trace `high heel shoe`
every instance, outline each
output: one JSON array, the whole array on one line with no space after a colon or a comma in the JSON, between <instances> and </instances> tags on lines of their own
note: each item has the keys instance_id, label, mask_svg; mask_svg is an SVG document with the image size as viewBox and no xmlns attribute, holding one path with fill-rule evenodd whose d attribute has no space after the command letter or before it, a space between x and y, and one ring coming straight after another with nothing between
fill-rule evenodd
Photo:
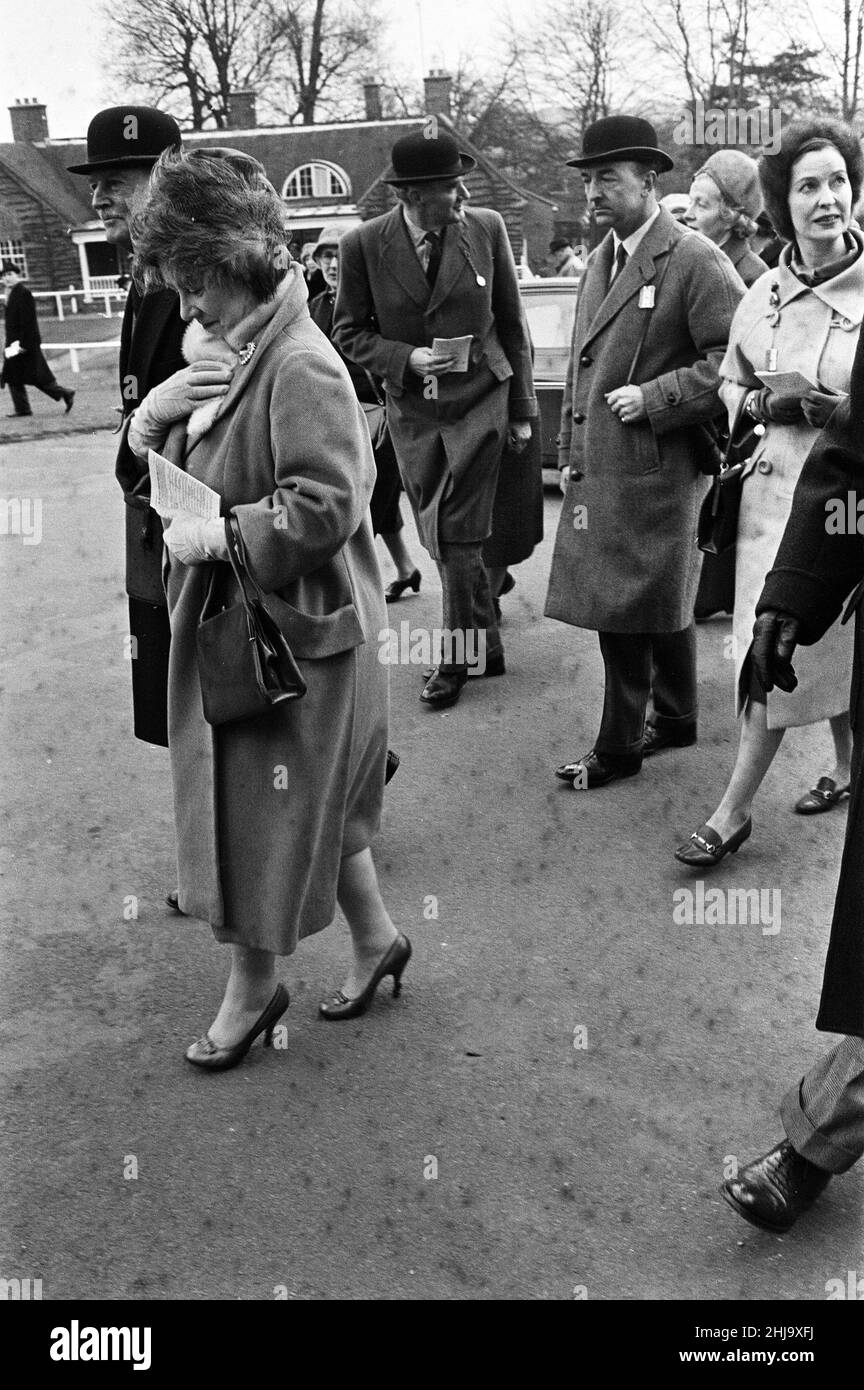
<instances>
[{"instance_id":1,"label":"high heel shoe","mask_svg":"<svg viewBox=\"0 0 864 1390\"><path fill-rule=\"evenodd\" d=\"M279 983L270 1002L245 1036L234 1046L221 1048L214 1044L207 1033L191 1045L185 1055L187 1061L200 1068L208 1070L225 1070L237 1065L244 1057L259 1034L264 1032L264 1046L270 1045L275 1023L288 1008L290 1000L288 992L283 985Z\"/></svg>"},{"instance_id":2,"label":"high heel shoe","mask_svg":"<svg viewBox=\"0 0 864 1390\"><path fill-rule=\"evenodd\" d=\"M711 867L717 863L728 853L736 853L742 844L750 837L752 830L752 820L749 815L745 823L724 842L719 835L707 822L691 835L687 843L678 847L675 853L676 860L690 867L697 868Z\"/></svg>"},{"instance_id":3,"label":"high heel shoe","mask_svg":"<svg viewBox=\"0 0 864 1390\"><path fill-rule=\"evenodd\" d=\"M357 1017L367 1011L379 982L390 974L393 978L393 996L398 997L401 991L401 977L412 953L411 942L401 932L379 963L372 977L360 995L350 1000L338 989L318 1006L320 1015L327 1020L336 1021Z\"/></svg>"},{"instance_id":4,"label":"high heel shoe","mask_svg":"<svg viewBox=\"0 0 864 1390\"><path fill-rule=\"evenodd\" d=\"M387 585L385 589L385 602L393 602L398 601L406 590L410 588L415 593L419 592L421 581L421 575L419 570L415 569L407 579L398 579Z\"/></svg>"}]
</instances>

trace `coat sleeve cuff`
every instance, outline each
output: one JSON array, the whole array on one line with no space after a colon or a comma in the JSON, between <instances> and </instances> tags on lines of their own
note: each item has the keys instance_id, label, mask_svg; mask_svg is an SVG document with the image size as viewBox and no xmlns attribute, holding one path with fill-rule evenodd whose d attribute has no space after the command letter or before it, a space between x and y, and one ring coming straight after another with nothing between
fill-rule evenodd
<instances>
[{"instance_id":1,"label":"coat sleeve cuff","mask_svg":"<svg viewBox=\"0 0 864 1390\"><path fill-rule=\"evenodd\" d=\"M769 571L755 610L756 616L768 610L782 611L796 617L802 626L798 641L803 645L811 645L820 640L837 618L842 609L842 599L838 602L836 592L822 579L806 571L792 568L779 568Z\"/></svg>"},{"instance_id":2,"label":"coat sleeve cuff","mask_svg":"<svg viewBox=\"0 0 864 1390\"><path fill-rule=\"evenodd\" d=\"M508 409L509 419L514 421L529 420L537 417L539 412L536 397L517 398L510 399Z\"/></svg>"}]
</instances>

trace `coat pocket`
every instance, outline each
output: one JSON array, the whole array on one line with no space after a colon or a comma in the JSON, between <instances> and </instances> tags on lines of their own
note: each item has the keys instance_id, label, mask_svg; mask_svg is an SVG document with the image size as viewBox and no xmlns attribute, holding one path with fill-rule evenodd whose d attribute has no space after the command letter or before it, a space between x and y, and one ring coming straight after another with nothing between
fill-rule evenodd
<instances>
[{"instance_id":1,"label":"coat pocket","mask_svg":"<svg viewBox=\"0 0 864 1390\"><path fill-rule=\"evenodd\" d=\"M163 529L160 517L150 506L148 497L127 493L124 498L126 506L126 591L129 596L154 605L167 606L162 576L163 546Z\"/></svg>"}]
</instances>

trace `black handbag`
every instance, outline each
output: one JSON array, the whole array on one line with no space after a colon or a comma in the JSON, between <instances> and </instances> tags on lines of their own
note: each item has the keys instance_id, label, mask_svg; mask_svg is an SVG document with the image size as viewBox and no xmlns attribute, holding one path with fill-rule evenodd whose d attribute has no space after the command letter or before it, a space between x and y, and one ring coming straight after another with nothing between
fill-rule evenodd
<instances>
[{"instance_id":1,"label":"black handbag","mask_svg":"<svg viewBox=\"0 0 864 1390\"><path fill-rule=\"evenodd\" d=\"M250 573L241 534L233 518L228 517L225 528L231 566L239 586L240 602L227 605L221 592L223 571L221 563L214 564L197 631L198 664L204 715L208 723L215 726L259 716L282 702L301 698L306 692L306 684L281 629L264 606L264 595Z\"/></svg>"},{"instance_id":2,"label":"black handbag","mask_svg":"<svg viewBox=\"0 0 864 1390\"><path fill-rule=\"evenodd\" d=\"M706 554L721 555L735 545L737 538L739 512L743 483L743 473L749 462L757 431L755 425L750 425L742 432L740 428L746 397L746 393L740 403L730 432L719 473L714 477L712 485L701 506L697 526L697 547Z\"/></svg>"}]
</instances>

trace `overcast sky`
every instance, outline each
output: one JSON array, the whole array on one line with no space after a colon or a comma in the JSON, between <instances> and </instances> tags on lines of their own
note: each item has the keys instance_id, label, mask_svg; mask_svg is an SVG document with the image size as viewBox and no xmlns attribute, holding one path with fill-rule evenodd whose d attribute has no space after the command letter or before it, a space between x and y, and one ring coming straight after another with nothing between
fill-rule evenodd
<instances>
[{"instance_id":1,"label":"overcast sky","mask_svg":"<svg viewBox=\"0 0 864 1390\"><path fill-rule=\"evenodd\" d=\"M7 109L16 99L36 97L47 105L50 135L55 137L82 136L93 113L114 100L103 64L102 25L96 0L4 0L0 42L0 141L12 139ZM382 0L382 7L392 16L388 46L406 72L421 77L420 20L417 13L421 10L425 67L455 65L461 52L481 53L508 7L517 21L530 19L532 0L418 0Z\"/></svg>"}]
</instances>

